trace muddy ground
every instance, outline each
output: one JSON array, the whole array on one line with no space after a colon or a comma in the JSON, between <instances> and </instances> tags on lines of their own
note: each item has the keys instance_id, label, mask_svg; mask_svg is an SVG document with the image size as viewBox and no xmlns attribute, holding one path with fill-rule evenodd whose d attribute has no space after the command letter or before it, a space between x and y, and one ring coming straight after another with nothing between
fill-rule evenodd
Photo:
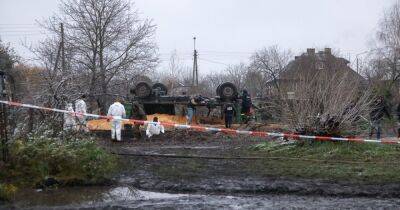
<instances>
[{"instance_id":1,"label":"muddy ground","mask_svg":"<svg viewBox=\"0 0 400 210\"><path fill-rule=\"evenodd\" d=\"M358 179L354 180L346 179L346 174L340 179L333 175L332 167L338 167L338 163L331 161L317 161L310 163L302 159L267 156L264 151L255 150L255 146L266 141L276 141L283 144L289 144L278 139L252 138L245 136L231 136L218 133L201 133L193 131L180 131L170 132L150 139L135 140L126 137L124 142L118 143L112 143L109 139L109 133L97 133L100 137L99 142L102 146L120 157L120 168L113 177L113 184L105 186L89 186L42 189L30 189L22 190L16 195L15 202L0 204L0 209L162 209L338 209L398 209L400 205L399 193L400 185L393 182L371 183L367 180ZM359 169L352 162L347 173L360 173ZM322 168L327 171L315 171Z\"/></svg>"},{"instance_id":2,"label":"muddy ground","mask_svg":"<svg viewBox=\"0 0 400 210\"><path fill-rule=\"evenodd\" d=\"M139 189L165 192L212 193L240 193L263 194L284 194L307 195L342 196L393 197L398 197L400 193L400 183L370 183L344 179L338 180L327 178L314 178L291 173L287 167L297 167L300 161L304 165L304 161L299 160L283 159L286 157L265 157L262 153L254 151L253 146L265 141L281 141L277 139L256 138L244 136L231 136L218 133L201 133L194 131L171 132L148 139L135 140L126 138L123 143L112 143L103 140L103 145L112 152L121 155L121 169L114 179L118 183L131 186ZM327 169L335 166L328 162L322 162L319 164L325 164ZM329 174L329 170L323 173Z\"/></svg>"},{"instance_id":3,"label":"muddy ground","mask_svg":"<svg viewBox=\"0 0 400 210\"><path fill-rule=\"evenodd\" d=\"M231 194L233 195L215 194L172 193L144 191L125 186L120 186L116 187L81 187L38 192L25 192L22 199L14 205L0 205L0 209L31 209L36 209L40 210L47 209L113 209L117 210L126 209L210 209L216 210L227 209L312 209L397 209L400 203L399 199L375 198L367 198L355 197L347 198L318 196L278 195Z\"/></svg>"}]
</instances>

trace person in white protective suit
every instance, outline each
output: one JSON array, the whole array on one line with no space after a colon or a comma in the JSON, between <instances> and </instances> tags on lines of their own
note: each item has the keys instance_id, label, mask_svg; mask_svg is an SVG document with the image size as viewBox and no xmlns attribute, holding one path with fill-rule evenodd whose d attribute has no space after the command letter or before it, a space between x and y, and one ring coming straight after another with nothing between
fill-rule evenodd
<instances>
[{"instance_id":1,"label":"person in white protective suit","mask_svg":"<svg viewBox=\"0 0 400 210\"><path fill-rule=\"evenodd\" d=\"M165 132L164 130L164 126L159 122L157 117L154 117L153 120L153 122L149 122L147 126L146 133L147 137L149 138L153 136L154 135L158 135Z\"/></svg>"},{"instance_id":2,"label":"person in white protective suit","mask_svg":"<svg viewBox=\"0 0 400 210\"><path fill-rule=\"evenodd\" d=\"M72 113L64 113L64 121L63 130L67 131L69 130L76 129L76 123L74 115L73 104L71 103L67 103L65 110L70 112Z\"/></svg>"},{"instance_id":3,"label":"person in white protective suit","mask_svg":"<svg viewBox=\"0 0 400 210\"><path fill-rule=\"evenodd\" d=\"M84 95L82 95L81 98L75 101L75 111L77 112L76 116L77 118L78 130L88 131L86 125L86 116L82 114L86 114L87 113L87 109L86 102L83 100L87 97Z\"/></svg>"},{"instance_id":4,"label":"person in white protective suit","mask_svg":"<svg viewBox=\"0 0 400 210\"><path fill-rule=\"evenodd\" d=\"M126 115L126 112L124 106L120 103L118 99L109 107L109 108L107 116L112 116L113 118L111 121L111 136L112 140L115 140L115 136L117 141L121 141L121 131L122 117L123 119Z\"/></svg>"}]
</instances>

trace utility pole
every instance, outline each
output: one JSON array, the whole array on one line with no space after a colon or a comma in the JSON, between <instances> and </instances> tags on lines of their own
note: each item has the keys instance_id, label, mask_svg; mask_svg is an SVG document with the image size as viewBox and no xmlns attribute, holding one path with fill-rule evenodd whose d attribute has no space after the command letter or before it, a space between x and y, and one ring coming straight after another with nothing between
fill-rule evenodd
<instances>
[{"instance_id":1,"label":"utility pole","mask_svg":"<svg viewBox=\"0 0 400 210\"><path fill-rule=\"evenodd\" d=\"M197 58L198 56L196 48L196 37L193 38L194 42L194 54L193 71L193 79L192 83L193 87L197 87L198 85L198 69Z\"/></svg>"}]
</instances>

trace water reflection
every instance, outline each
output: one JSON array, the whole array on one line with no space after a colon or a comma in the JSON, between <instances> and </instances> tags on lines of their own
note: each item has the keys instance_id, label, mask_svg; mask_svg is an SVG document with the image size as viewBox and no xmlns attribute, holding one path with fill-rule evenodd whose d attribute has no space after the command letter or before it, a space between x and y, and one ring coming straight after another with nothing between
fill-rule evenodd
<instances>
[{"instance_id":1,"label":"water reflection","mask_svg":"<svg viewBox=\"0 0 400 210\"><path fill-rule=\"evenodd\" d=\"M33 191L28 191L18 194L15 201L12 205L8 205L0 206L0 209L7 209L11 208L24 209L84 209L88 208L105 209L125 209L129 208L148 209L216 209L290 209L294 208L307 209L335 209L340 208L363 209L396 209L400 207L400 199L359 198L348 198L309 196L283 195L211 195L189 194L173 194L169 193L153 192L138 190L128 186L120 186L118 187L79 187L39 192Z\"/></svg>"}]
</instances>

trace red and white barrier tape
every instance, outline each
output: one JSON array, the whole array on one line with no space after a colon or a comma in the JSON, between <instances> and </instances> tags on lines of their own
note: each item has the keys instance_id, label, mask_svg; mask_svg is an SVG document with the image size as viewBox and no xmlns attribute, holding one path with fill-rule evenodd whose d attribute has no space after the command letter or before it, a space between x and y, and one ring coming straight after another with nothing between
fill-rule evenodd
<instances>
[{"instance_id":1,"label":"red and white barrier tape","mask_svg":"<svg viewBox=\"0 0 400 210\"><path fill-rule=\"evenodd\" d=\"M390 140L385 140L367 139L352 137L339 137L319 136L301 135L297 134L285 133L267 132L257 131L249 131L239 130L208 127L193 125L188 125L163 122L159 122L164 126L168 127L172 127L180 129L190 129L203 132L221 132L227 134L237 134L254 136L261 137L265 137L269 136L274 137L280 137L296 139L308 139L320 141L336 141L359 142L380 143L389 144L400 144L400 141ZM25 104L16 102L6 101L0 100L0 103L6 104L12 106L16 106L20 107L36 109L61 113L72 114L76 116L84 116L103 119L107 119L112 120L113 118L112 116L108 116L92 114L76 112L69 111L60 109L43 107L29 104ZM144 125L153 122L149 121L129 119L118 119L118 120L131 122Z\"/></svg>"}]
</instances>

